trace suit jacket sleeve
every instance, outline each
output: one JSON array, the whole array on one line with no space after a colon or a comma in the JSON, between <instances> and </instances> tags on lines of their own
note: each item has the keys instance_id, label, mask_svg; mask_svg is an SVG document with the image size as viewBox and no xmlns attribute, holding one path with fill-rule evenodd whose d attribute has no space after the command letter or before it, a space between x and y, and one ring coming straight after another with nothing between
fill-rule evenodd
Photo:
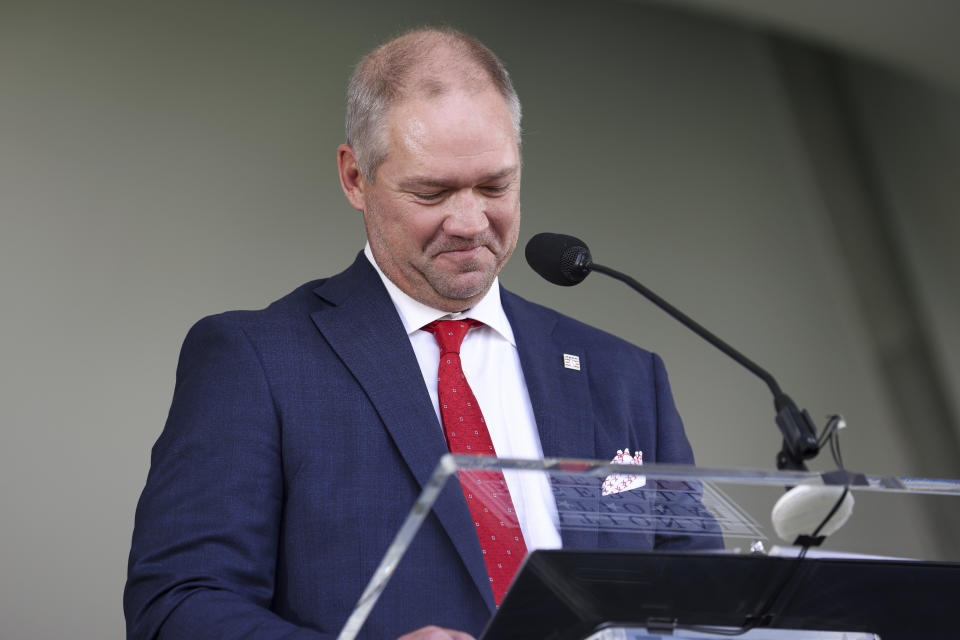
<instances>
[{"instance_id":1,"label":"suit jacket sleeve","mask_svg":"<svg viewBox=\"0 0 960 640\"><path fill-rule=\"evenodd\" d=\"M694 458L692 448L686 436L682 421L674 401L665 366L661 358L655 354L650 354L653 362L654 387L656 398L657 445L656 462L678 464L694 464Z\"/></svg>"},{"instance_id":2,"label":"suit jacket sleeve","mask_svg":"<svg viewBox=\"0 0 960 640\"><path fill-rule=\"evenodd\" d=\"M658 533L655 540L655 548L661 551L679 550L683 551L712 550L725 548L721 528L713 515L702 503L703 484L697 482L660 479L653 482L651 488L655 489L657 512L673 514L673 522L689 522L691 529L684 533L673 530L668 533ZM681 419L675 405L663 361L658 355L652 353L657 407L657 462L679 464L695 464L692 448L685 434ZM668 501L662 500L667 493L671 496Z\"/></svg>"},{"instance_id":3,"label":"suit jacket sleeve","mask_svg":"<svg viewBox=\"0 0 960 640\"><path fill-rule=\"evenodd\" d=\"M153 448L149 476L137 510L124 599L128 638L205 638L236 637L318 639L330 637L291 624L268 610L273 596L280 518L284 494L280 449L280 423L260 359L234 313L202 319L187 335L180 357L173 401L164 431Z\"/></svg>"}]
</instances>

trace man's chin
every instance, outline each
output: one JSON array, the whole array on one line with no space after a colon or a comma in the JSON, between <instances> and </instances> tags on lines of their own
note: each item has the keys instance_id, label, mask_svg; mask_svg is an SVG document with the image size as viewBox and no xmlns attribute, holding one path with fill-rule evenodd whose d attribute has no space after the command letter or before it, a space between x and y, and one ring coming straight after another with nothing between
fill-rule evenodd
<instances>
[{"instance_id":1,"label":"man's chin","mask_svg":"<svg viewBox=\"0 0 960 640\"><path fill-rule=\"evenodd\" d=\"M452 300L469 300L485 294L491 286L495 276L485 272L471 272L464 274L435 279L431 284L436 292L443 297Z\"/></svg>"}]
</instances>

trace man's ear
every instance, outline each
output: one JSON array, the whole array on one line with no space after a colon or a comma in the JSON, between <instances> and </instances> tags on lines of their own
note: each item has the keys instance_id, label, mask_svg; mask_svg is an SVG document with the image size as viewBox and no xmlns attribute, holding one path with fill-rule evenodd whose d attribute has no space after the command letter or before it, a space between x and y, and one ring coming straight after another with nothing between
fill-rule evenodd
<instances>
[{"instance_id":1,"label":"man's ear","mask_svg":"<svg viewBox=\"0 0 960 640\"><path fill-rule=\"evenodd\" d=\"M365 207L365 195L364 191L368 184L360 171L354 151L348 144L341 144L338 148L337 161L340 183L346 197L352 206L359 211L363 211Z\"/></svg>"}]
</instances>

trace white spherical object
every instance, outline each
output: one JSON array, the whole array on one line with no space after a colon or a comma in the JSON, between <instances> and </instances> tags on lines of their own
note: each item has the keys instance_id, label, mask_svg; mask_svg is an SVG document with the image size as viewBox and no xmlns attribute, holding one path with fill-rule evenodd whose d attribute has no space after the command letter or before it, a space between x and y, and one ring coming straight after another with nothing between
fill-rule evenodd
<instances>
[{"instance_id":1,"label":"white spherical object","mask_svg":"<svg viewBox=\"0 0 960 640\"><path fill-rule=\"evenodd\" d=\"M844 490L843 486L830 486L801 484L789 490L776 503L772 511L772 522L777 535L786 542L791 543L800 535L812 535L839 499ZM818 535L829 536L842 527L852 514L854 503L853 492L848 492L841 505L820 531Z\"/></svg>"}]
</instances>

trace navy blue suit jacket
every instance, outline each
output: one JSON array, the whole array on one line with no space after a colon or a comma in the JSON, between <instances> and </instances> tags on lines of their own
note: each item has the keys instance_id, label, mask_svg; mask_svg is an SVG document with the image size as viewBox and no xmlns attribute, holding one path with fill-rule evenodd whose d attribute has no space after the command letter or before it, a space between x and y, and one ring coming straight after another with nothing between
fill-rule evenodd
<instances>
[{"instance_id":1,"label":"navy blue suit jacket","mask_svg":"<svg viewBox=\"0 0 960 640\"><path fill-rule=\"evenodd\" d=\"M129 638L334 638L446 447L413 351L387 291L362 253L350 268L334 277L306 284L263 310L231 312L203 319L192 328L183 345L169 419L152 452L151 468L137 511L124 600ZM642 450L646 462L692 463L693 459L659 357L607 334L502 290L502 304L512 325L545 457L609 458L619 449ZM461 491L450 482L364 627L363 638L390 638L433 623L478 634L495 609L479 544ZM580 356L580 372L563 367L563 354Z\"/></svg>"}]
</instances>

